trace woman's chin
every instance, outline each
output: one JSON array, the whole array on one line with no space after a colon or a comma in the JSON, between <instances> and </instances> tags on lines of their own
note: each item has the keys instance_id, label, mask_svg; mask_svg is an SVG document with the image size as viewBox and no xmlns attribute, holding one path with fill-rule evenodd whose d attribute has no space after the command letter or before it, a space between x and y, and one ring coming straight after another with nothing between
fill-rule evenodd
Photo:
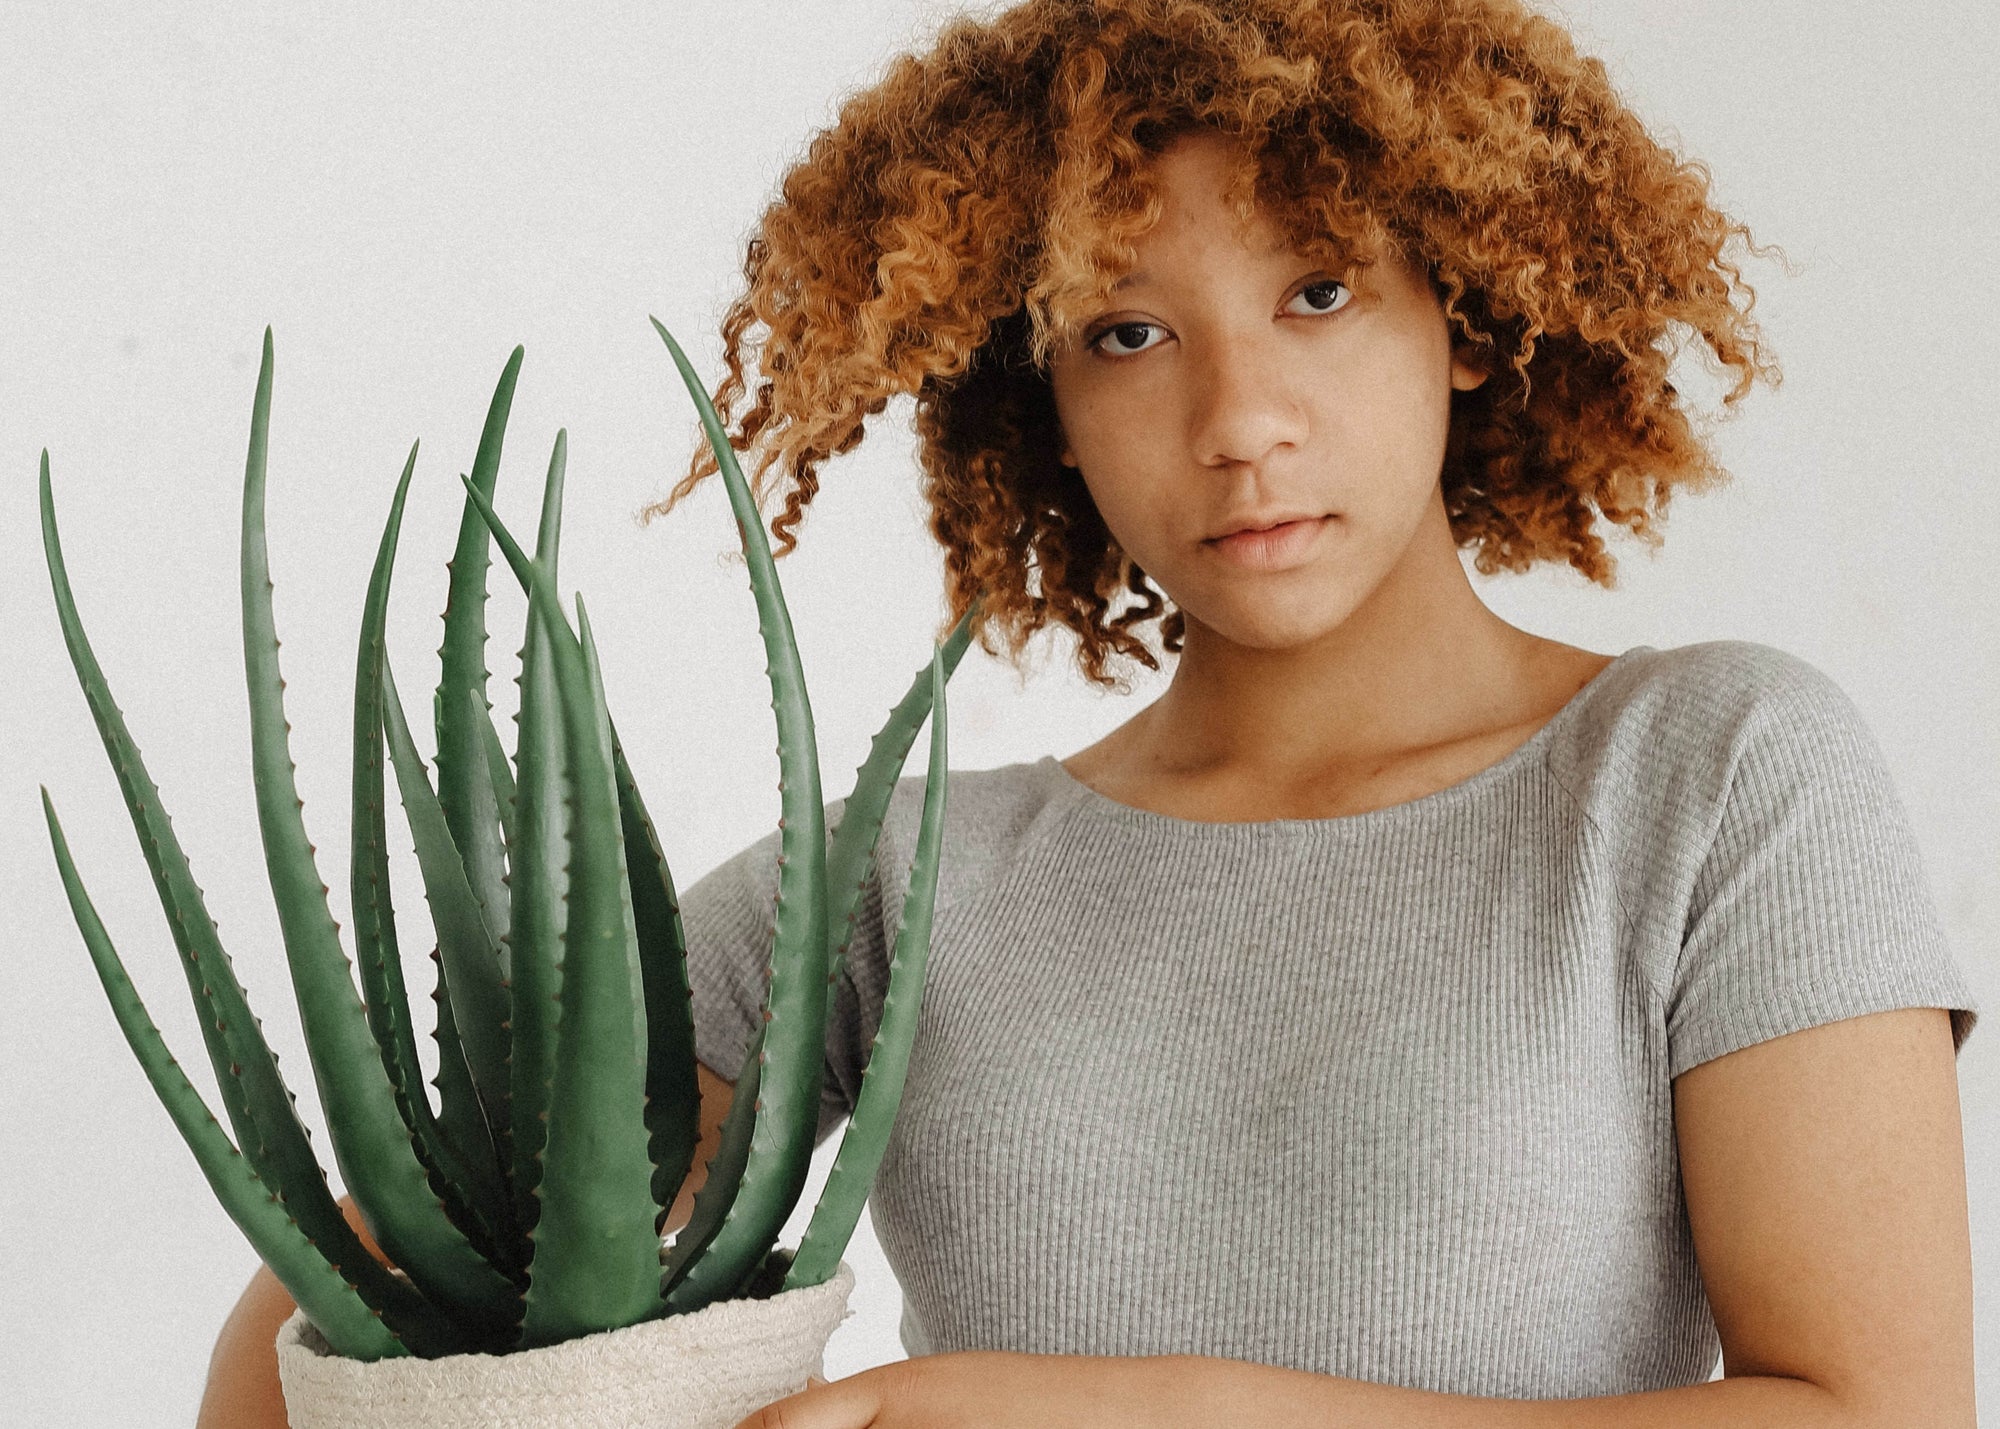
<instances>
[{"instance_id":1,"label":"woman's chin","mask_svg":"<svg viewBox=\"0 0 2000 1429\"><path fill-rule=\"evenodd\" d=\"M1295 597L1288 601L1281 592L1275 590L1259 595L1245 593L1238 598L1216 602L1223 607L1210 612L1212 618L1203 618L1183 609L1189 637L1183 648L1201 641L1212 641L1221 646L1272 652L1301 649L1332 635L1351 614L1352 607L1346 603L1306 606Z\"/></svg>"}]
</instances>

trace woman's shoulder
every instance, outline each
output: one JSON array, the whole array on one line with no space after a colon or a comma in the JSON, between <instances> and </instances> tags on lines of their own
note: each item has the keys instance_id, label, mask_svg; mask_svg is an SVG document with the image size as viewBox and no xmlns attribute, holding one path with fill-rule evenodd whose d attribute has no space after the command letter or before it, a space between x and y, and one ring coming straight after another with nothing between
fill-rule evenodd
<instances>
[{"instance_id":1,"label":"woman's shoulder","mask_svg":"<svg viewBox=\"0 0 2000 1429\"><path fill-rule=\"evenodd\" d=\"M1858 704L1832 676L1804 657L1757 641L1720 640L1656 651L1626 662L1622 688L1593 719L1599 738L1574 741L1571 784L1609 848L1627 916L1656 937L1653 976L1665 1002L1671 1075L1757 1041L1862 1013L1916 1005L1951 1009L1954 1047L1963 1045L1978 1006L1952 956L1912 822L1884 751Z\"/></svg>"},{"instance_id":2,"label":"woman's shoulder","mask_svg":"<svg viewBox=\"0 0 2000 1429\"><path fill-rule=\"evenodd\" d=\"M943 844L937 900L941 908L959 900L994 872L1011 862L1045 817L1053 815L1061 786L1048 757L982 769L949 769L946 790ZM876 864L879 869L895 868L907 871L914 856L926 794L926 775L920 772L900 778L885 816Z\"/></svg>"},{"instance_id":3,"label":"woman's shoulder","mask_svg":"<svg viewBox=\"0 0 2000 1429\"><path fill-rule=\"evenodd\" d=\"M1881 752L1860 709L1836 680L1803 656L1762 642L1720 639L1664 648L1641 646L1627 652L1594 681L1583 707L1550 752L1550 770L1601 827L1669 823L1710 829L1746 765L1782 778L1757 780L1754 787L1775 789L1804 778L1880 774Z\"/></svg>"},{"instance_id":4,"label":"woman's shoulder","mask_svg":"<svg viewBox=\"0 0 2000 1429\"><path fill-rule=\"evenodd\" d=\"M1845 699L1837 683L1819 667L1796 653L1765 643L1741 639L1715 639L1671 647L1640 646L1626 653L1610 672L1623 676L1611 702L1626 716L1648 717L1671 712L1704 720L1745 718L1755 707L1791 701Z\"/></svg>"},{"instance_id":5,"label":"woman's shoulder","mask_svg":"<svg viewBox=\"0 0 2000 1429\"><path fill-rule=\"evenodd\" d=\"M1034 819L1052 791L1044 760L983 769L947 769L945 818L945 855L940 868L940 901L951 881L1000 857ZM749 899L766 902L778 884L783 823L737 849L694 882L682 897L727 896L710 890L745 889ZM926 790L926 773L901 775L892 793L877 839L874 863L879 870L897 866L907 873L920 829ZM823 826L830 845L843 820L849 795L822 801Z\"/></svg>"},{"instance_id":6,"label":"woman's shoulder","mask_svg":"<svg viewBox=\"0 0 2000 1429\"><path fill-rule=\"evenodd\" d=\"M1050 797L1047 760L983 769L948 769L944 827L935 902L939 912L957 902L1010 861ZM679 890L677 903L690 941L746 950L741 970L746 978L762 969L761 953L770 943L774 901L780 888L783 826L770 829ZM889 928L896 925L914 867L925 796L926 774L920 772L900 777L885 811L865 877L862 910L871 917L885 909ZM844 818L848 795L823 801L823 825L830 845Z\"/></svg>"},{"instance_id":7,"label":"woman's shoulder","mask_svg":"<svg viewBox=\"0 0 2000 1429\"><path fill-rule=\"evenodd\" d=\"M1568 756L1577 761L1660 759L1725 763L1748 744L1804 737L1825 723L1854 724L1861 719L1853 700L1832 677L1804 657L1766 643L1739 639L1717 639L1673 647L1636 646L1610 665L1596 681L1569 743Z\"/></svg>"}]
</instances>

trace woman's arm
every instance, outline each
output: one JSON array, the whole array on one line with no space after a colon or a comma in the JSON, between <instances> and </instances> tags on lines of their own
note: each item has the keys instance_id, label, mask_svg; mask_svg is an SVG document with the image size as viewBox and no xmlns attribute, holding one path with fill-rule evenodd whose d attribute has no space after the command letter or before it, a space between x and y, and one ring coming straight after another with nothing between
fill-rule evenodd
<instances>
[{"instance_id":1,"label":"woman's arm","mask_svg":"<svg viewBox=\"0 0 2000 1429\"><path fill-rule=\"evenodd\" d=\"M1962 1118L1948 1013L1940 1008L1910 1008L1843 1019L1756 1044L1686 1070L1673 1084L1683 1189L1703 1282L1720 1335L1726 1374L1792 1376L1827 1388L1861 1424L1910 1424L1969 1429L1975 1424L1972 1267Z\"/></svg>"},{"instance_id":2,"label":"woman's arm","mask_svg":"<svg viewBox=\"0 0 2000 1429\"><path fill-rule=\"evenodd\" d=\"M213 1351L196 1429L287 1429L275 1349L276 1333L296 1307L294 1301L268 1268L260 1265L225 1323ZM692 1168L668 1215L666 1230L677 1231L691 1216L693 1200L705 1179L708 1162L716 1150L733 1095L733 1085L698 1062L697 1077L701 1100L701 1131ZM338 1202L370 1253L381 1255L349 1196Z\"/></svg>"}]
</instances>

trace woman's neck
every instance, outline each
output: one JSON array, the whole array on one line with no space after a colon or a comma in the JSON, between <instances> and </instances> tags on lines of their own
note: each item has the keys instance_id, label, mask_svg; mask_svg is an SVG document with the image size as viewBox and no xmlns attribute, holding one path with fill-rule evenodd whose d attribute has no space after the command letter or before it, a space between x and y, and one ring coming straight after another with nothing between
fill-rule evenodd
<instances>
[{"instance_id":1,"label":"woman's neck","mask_svg":"<svg viewBox=\"0 0 2000 1429\"><path fill-rule=\"evenodd\" d=\"M1309 643L1274 649L1245 647L1188 616L1185 643L1168 690L1108 737L1063 761L1071 775L1117 801L1197 818L1332 817L1422 796L1474 774L1523 744L1612 658L1534 635L1494 615L1472 588L1446 528L1413 538L1411 552L1340 625Z\"/></svg>"}]
</instances>

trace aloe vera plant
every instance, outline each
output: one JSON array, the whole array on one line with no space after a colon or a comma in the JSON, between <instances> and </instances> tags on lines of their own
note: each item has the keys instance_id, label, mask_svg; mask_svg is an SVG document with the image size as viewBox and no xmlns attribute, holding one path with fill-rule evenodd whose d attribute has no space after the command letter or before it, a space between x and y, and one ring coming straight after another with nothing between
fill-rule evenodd
<instances>
[{"instance_id":1,"label":"aloe vera plant","mask_svg":"<svg viewBox=\"0 0 2000 1429\"><path fill-rule=\"evenodd\" d=\"M317 1090L342 1178L391 1266L371 1256L344 1218L80 622L62 558L45 450L39 481L44 547L66 645L129 809L185 972L234 1143L169 1053L133 987L80 879L46 788L42 799L60 879L119 1026L224 1208L336 1353L358 1359L512 1352L831 1278L857 1221L900 1100L928 952L946 797L945 684L969 642L973 607L939 646L874 739L828 850L815 737L793 633L760 517L714 408L673 336L653 320L696 404L730 498L755 594L780 740L781 870L765 1017L739 1072L724 1132L687 1226L667 1245L664 1219L695 1158L700 1114L686 951L672 875L607 708L591 627L579 595L572 627L555 593L566 434L555 437L532 557L496 518L491 501L522 351L515 348L496 387L465 493L434 700L435 784L415 746L383 650L390 581L416 446L401 472L364 601L353 707L351 878L354 962L343 948L302 821L283 703L263 524L273 340L267 327L253 410L242 507L242 611L256 797L265 858ZM797 1249L776 1245L807 1179L820 1098L829 986L839 970L890 798L915 734L928 716L932 734L921 824L879 1032L839 1154ZM411 831L436 936L436 1105L423 1087L390 894L385 822L385 745ZM515 747L510 758L491 720L484 652L490 541L529 595Z\"/></svg>"}]
</instances>

